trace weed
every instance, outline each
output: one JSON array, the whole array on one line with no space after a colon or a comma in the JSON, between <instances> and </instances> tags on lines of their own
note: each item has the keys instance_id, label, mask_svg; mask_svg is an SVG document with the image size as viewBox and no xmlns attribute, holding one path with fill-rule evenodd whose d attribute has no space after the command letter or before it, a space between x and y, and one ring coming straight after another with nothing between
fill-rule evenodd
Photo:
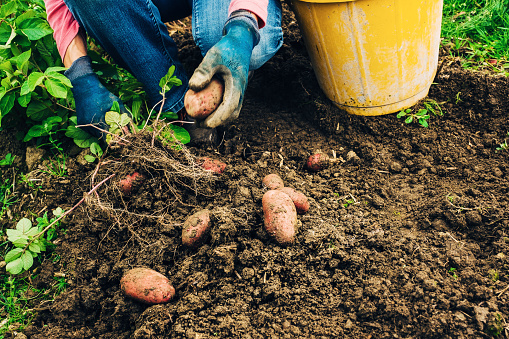
<instances>
[{"instance_id":1,"label":"weed","mask_svg":"<svg viewBox=\"0 0 509 339\"><path fill-rule=\"evenodd\" d=\"M505 327L503 323L503 321L502 317L500 313L496 312L497 313L490 313L488 320L487 325L486 331L490 334L495 337L497 337L501 334Z\"/></svg>"},{"instance_id":2,"label":"weed","mask_svg":"<svg viewBox=\"0 0 509 339\"><path fill-rule=\"evenodd\" d=\"M17 201L17 199L14 193L14 183L11 183L9 179L5 179L5 181L4 182L0 184L0 220L4 215L7 211L9 207Z\"/></svg>"},{"instance_id":3,"label":"weed","mask_svg":"<svg viewBox=\"0 0 509 339\"><path fill-rule=\"evenodd\" d=\"M432 99L427 98L427 99L424 100L423 103L424 106L427 111L432 113L436 116L442 116L445 114L444 113L439 103Z\"/></svg>"},{"instance_id":4,"label":"weed","mask_svg":"<svg viewBox=\"0 0 509 339\"><path fill-rule=\"evenodd\" d=\"M0 166L10 166L14 163L15 155L14 156L10 153L9 153L4 157L5 158L0 160Z\"/></svg>"},{"instance_id":5,"label":"weed","mask_svg":"<svg viewBox=\"0 0 509 339\"><path fill-rule=\"evenodd\" d=\"M455 281L456 279L457 281L458 277L456 273L456 268L451 267L448 271L448 272L452 277Z\"/></svg>"},{"instance_id":6,"label":"weed","mask_svg":"<svg viewBox=\"0 0 509 339\"><path fill-rule=\"evenodd\" d=\"M347 199L343 205L345 208L349 206L354 204L356 202L352 199Z\"/></svg>"},{"instance_id":7,"label":"weed","mask_svg":"<svg viewBox=\"0 0 509 339\"><path fill-rule=\"evenodd\" d=\"M25 279L18 279L13 276L3 276L3 278L0 282L0 289L3 291L0 294L0 305L3 311L6 315L0 326L0 335L8 330L12 325L17 324L16 330L20 330L30 323L34 316L33 312L29 309L28 300L25 295L29 289L29 285Z\"/></svg>"},{"instance_id":8,"label":"weed","mask_svg":"<svg viewBox=\"0 0 509 339\"><path fill-rule=\"evenodd\" d=\"M426 128L428 127L428 123L427 121L430 117L429 113L428 115L428 110L424 109L420 109L417 113L413 113L411 108L400 111L397 115L397 118L401 118L405 117L405 123L409 124L415 121L419 123L422 126Z\"/></svg>"},{"instance_id":9,"label":"weed","mask_svg":"<svg viewBox=\"0 0 509 339\"><path fill-rule=\"evenodd\" d=\"M15 247L5 254L6 270L12 274L18 274L31 268L34 263L34 259L42 252L46 251L46 248L56 236L56 232L60 222L59 221L64 212L60 207L53 211L54 218L48 220L47 212L41 217L37 218L38 226L32 226L32 222L26 218L19 220L15 229L7 229L8 240Z\"/></svg>"},{"instance_id":10,"label":"weed","mask_svg":"<svg viewBox=\"0 0 509 339\"><path fill-rule=\"evenodd\" d=\"M504 139L504 143L503 141L499 146L499 147L496 148L496 151L502 151L509 150L509 145L507 139ZM509 136L509 132L507 132L508 137Z\"/></svg>"},{"instance_id":11,"label":"weed","mask_svg":"<svg viewBox=\"0 0 509 339\"><path fill-rule=\"evenodd\" d=\"M499 279L499 274L497 270L492 269L488 271L488 273L490 277L490 278L493 282L497 282Z\"/></svg>"}]
</instances>

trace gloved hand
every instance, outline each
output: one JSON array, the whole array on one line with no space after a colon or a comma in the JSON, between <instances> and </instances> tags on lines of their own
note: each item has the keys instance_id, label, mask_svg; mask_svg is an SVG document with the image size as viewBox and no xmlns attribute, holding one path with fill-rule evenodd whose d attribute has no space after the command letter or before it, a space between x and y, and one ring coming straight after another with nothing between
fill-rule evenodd
<instances>
[{"instance_id":1,"label":"gloved hand","mask_svg":"<svg viewBox=\"0 0 509 339\"><path fill-rule=\"evenodd\" d=\"M249 68L252 51L259 41L258 25L256 18L245 11L236 11L231 15L224 28L222 39L209 50L189 81L189 87L193 90L197 92L203 89L209 83L213 76L217 76L223 79L225 86L225 90L223 96L223 100L219 107L201 123L201 127L214 128L220 125L230 122L238 117L242 104L247 85Z\"/></svg>"},{"instance_id":2,"label":"gloved hand","mask_svg":"<svg viewBox=\"0 0 509 339\"><path fill-rule=\"evenodd\" d=\"M105 113L111 110L114 101L118 102L122 113L128 113L120 99L108 91L100 82L97 76L93 71L91 65L91 59L87 56L83 56L73 62L71 66L64 73L71 82L73 88L71 89L74 97L77 115L77 124L82 125L93 124L104 130L109 130L109 126L105 123ZM105 138L106 134L92 126L81 127L90 134L99 138Z\"/></svg>"}]
</instances>

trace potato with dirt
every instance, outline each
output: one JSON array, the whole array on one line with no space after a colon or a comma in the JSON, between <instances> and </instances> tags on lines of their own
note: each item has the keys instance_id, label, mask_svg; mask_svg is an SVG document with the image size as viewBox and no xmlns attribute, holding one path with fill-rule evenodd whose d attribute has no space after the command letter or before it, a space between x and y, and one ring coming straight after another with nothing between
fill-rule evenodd
<instances>
[{"instance_id":1,"label":"potato with dirt","mask_svg":"<svg viewBox=\"0 0 509 339\"><path fill-rule=\"evenodd\" d=\"M223 99L224 85L220 80L213 78L205 88L198 92L196 92L190 89L186 92L184 99L184 103L187 114L192 118L200 120L204 119L214 112L219 106Z\"/></svg>"},{"instance_id":2,"label":"potato with dirt","mask_svg":"<svg viewBox=\"0 0 509 339\"><path fill-rule=\"evenodd\" d=\"M317 151L317 152L309 156L306 163L306 167L311 171L316 172L320 171L328 167L330 163L330 159L328 155L320 151Z\"/></svg>"},{"instance_id":3,"label":"potato with dirt","mask_svg":"<svg viewBox=\"0 0 509 339\"><path fill-rule=\"evenodd\" d=\"M296 208L298 214L304 214L309 211L310 205L306 195L305 194L290 187L281 187L277 189L287 194L292 200Z\"/></svg>"},{"instance_id":4,"label":"potato with dirt","mask_svg":"<svg viewBox=\"0 0 509 339\"><path fill-rule=\"evenodd\" d=\"M293 201L287 194L279 190L269 190L262 196L262 204L264 216L264 226L269 235L273 237L278 243L283 245L292 244L296 233L297 221L297 212Z\"/></svg>"},{"instance_id":5,"label":"potato with dirt","mask_svg":"<svg viewBox=\"0 0 509 339\"><path fill-rule=\"evenodd\" d=\"M187 218L183 225L182 234L182 243L189 247L197 247L202 244L206 235L210 229L211 225L210 211L207 209L203 209L193 214Z\"/></svg>"},{"instance_id":6,"label":"potato with dirt","mask_svg":"<svg viewBox=\"0 0 509 339\"><path fill-rule=\"evenodd\" d=\"M134 171L131 175L127 175L124 179L120 180L119 186L122 193L127 196L131 194L134 186L138 185L145 179L144 175L140 174L141 173Z\"/></svg>"},{"instance_id":7,"label":"potato with dirt","mask_svg":"<svg viewBox=\"0 0 509 339\"><path fill-rule=\"evenodd\" d=\"M284 183L282 179L278 174L272 173L267 175L262 179L262 185L270 190L273 190L284 187Z\"/></svg>"},{"instance_id":8,"label":"potato with dirt","mask_svg":"<svg viewBox=\"0 0 509 339\"><path fill-rule=\"evenodd\" d=\"M175 294L175 290L168 278L158 272L148 268L134 268L125 273L120 282L120 287L124 294L133 299L146 304L156 304L165 303L171 300Z\"/></svg>"},{"instance_id":9,"label":"potato with dirt","mask_svg":"<svg viewBox=\"0 0 509 339\"><path fill-rule=\"evenodd\" d=\"M224 171L227 165L221 161L217 159L213 159L208 157L201 157L197 159L197 161L198 165L204 169L204 170L212 172L216 174L222 174Z\"/></svg>"}]
</instances>

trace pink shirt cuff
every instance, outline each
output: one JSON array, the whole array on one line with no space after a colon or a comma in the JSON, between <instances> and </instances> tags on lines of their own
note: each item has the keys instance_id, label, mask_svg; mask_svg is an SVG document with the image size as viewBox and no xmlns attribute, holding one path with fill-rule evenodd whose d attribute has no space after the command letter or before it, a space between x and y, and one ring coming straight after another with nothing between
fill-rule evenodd
<instances>
[{"instance_id":1,"label":"pink shirt cuff","mask_svg":"<svg viewBox=\"0 0 509 339\"><path fill-rule=\"evenodd\" d=\"M257 15L258 19L259 28L264 27L267 19L268 11L267 13L268 4L268 0L232 0L229 7L229 14L237 10L247 10Z\"/></svg>"}]
</instances>

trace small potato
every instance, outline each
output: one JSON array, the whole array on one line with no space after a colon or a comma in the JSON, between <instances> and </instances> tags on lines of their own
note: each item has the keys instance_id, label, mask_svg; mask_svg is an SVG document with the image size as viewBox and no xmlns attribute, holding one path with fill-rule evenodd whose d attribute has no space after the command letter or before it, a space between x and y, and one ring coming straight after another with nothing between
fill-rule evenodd
<instances>
[{"instance_id":1,"label":"small potato","mask_svg":"<svg viewBox=\"0 0 509 339\"><path fill-rule=\"evenodd\" d=\"M329 156L326 154L321 152L317 152L309 157L307 161L306 166L309 170L316 172L324 169L328 167L330 160Z\"/></svg>"},{"instance_id":2,"label":"small potato","mask_svg":"<svg viewBox=\"0 0 509 339\"><path fill-rule=\"evenodd\" d=\"M277 189L287 194L292 200L296 208L298 214L304 214L309 210L310 206L310 205L306 196L306 195L301 192L289 187L282 187Z\"/></svg>"},{"instance_id":3,"label":"small potato","mask_svg":"<svg viewBox=\"0 0 509 339\"><path fill-rule=\"evenodd\" d=\"M294 237L296 232L297 220L297 213L295 205L289 196L284 192L277 190L269 190L262 196L262 203L264 215L264 223L266 231L280 244L290 244L294 242Z\"/></svg>"},{"instance_id":4,"label":"small potato","mask_svg":"<svg viewBox=\"0 0 509 339\"><path fill-rule=\"evenodd\" d=\"M182 243L187 246L192 247L196 247L200 245L203 241L205 237L211 226L210 211L206 209L204 209L195 213L186 219L183 225L182 234Z\"/></svg>"},{"instance_id":5,"label":"small potato","mask_svg":"<svg viewBox=\"0 0 509 339\"><path fill-rule=\"evenodd\" d=\"M130 195L133 189L133 185L136 185L143 181L145 177L141 174L137 172L132 173L134 174L128 175L125 178L120 181L120 188L123 194L126 195Z\"/></svg>"},{"instance_id":6,"label":"small potato","mask_svg":"<svg viewBox=\"0 0 509 339\"><path fill-rule=\"evenodd\" d=\"M208 171L215 172L213 173L219 174L223 173L226 167L226 164L216 159L212 159L207 157L202 157L197 160L200 166L204 169Z\"/></svg>"},{"instance_id":7,"label":"small potato","mask_svg":"<svg viewBox=\"0 0 509 339\"><path fill-rule=\"evenodd\" d=\"M204 119L216 110L222 101L224 89L224 84L220 80L213 78L205 88L198 92L189 89L186 94L184 99L184 103L187 114L191 117L197 119Z\"/></svg>"},{"instance_id":8,"label":"small potato","mask_svg":"<svg viewBox=\"0 0 509 339\"><path fill-rule=\"evenodd\" d=\"M262 181L262 185L267 188L271 190L274 190L279 188L284 187L284 183L280 176L278 174L272 173L274 174L269 174L264 177Z\"/></svg>"},{"instance_id":9,"label":"small potato","mask_svg":"<svg viewBox=\"0 0 509 339\"><path fill-rule=\"evenodd\" d=\"M138 301L147 304L158 304L167 302L173 298L175 294L175 290L166 277L158 272L148 268L135 268L128 271L121 279L120 284L121 289L125 295Z\"/></svg>"}]
</instances>

